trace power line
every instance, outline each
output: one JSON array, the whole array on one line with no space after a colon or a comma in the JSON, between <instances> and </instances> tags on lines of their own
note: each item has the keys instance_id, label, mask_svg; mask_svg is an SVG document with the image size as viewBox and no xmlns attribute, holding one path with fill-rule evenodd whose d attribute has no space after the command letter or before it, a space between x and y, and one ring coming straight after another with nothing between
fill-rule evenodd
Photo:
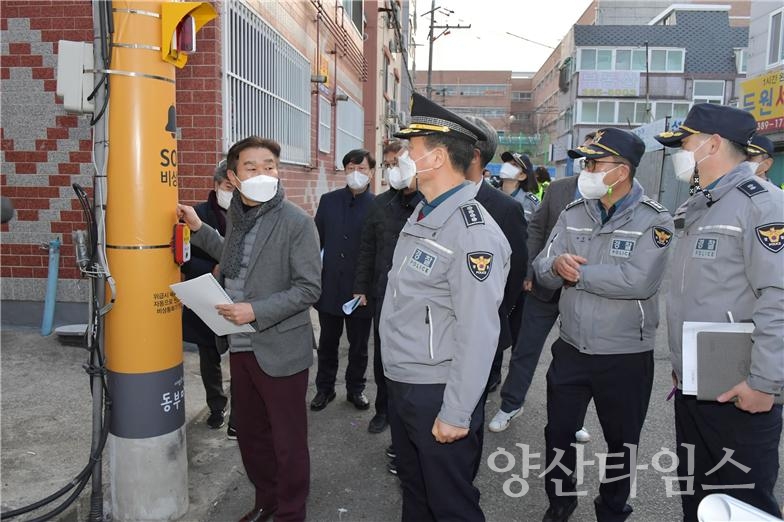
<instances>
[{"instance_id":1,"label":"power line","mask_svg":"<svg viewBox=\"0 0 784 522\"><path fill-rule=\"evenodd\" d=\"M545 47L551 49L555 49L555 47L546 44L531 40L526 38L507 31L506 34L517 38L525 41L531 43Z\"/></svg>"}]
</instances>

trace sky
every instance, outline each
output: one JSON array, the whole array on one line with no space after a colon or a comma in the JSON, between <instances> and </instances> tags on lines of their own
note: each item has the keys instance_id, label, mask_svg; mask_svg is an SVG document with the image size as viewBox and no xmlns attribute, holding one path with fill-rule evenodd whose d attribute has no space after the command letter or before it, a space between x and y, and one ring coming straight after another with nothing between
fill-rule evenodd
<instances>
[{"instance_id":1,"label":"sky","mask_svg":"<svg viewBox=\"0 0 784 522\"><path fill-rule=\"evenodd\" d=\"M535 42L555 47L590 4L592 0L436 0L436 7L455 11L447 17L438 9L435 19L436 25L471 25L471 29L453 29L447 34L436 39L433 46L433 70L509 70L517 72L536 72L553 50L509 35L509 32ZM428 66L428 29L431 15L421 16L431 9L431 0L416 0L417 18L416 44L423 44L416 49L416 69L425 72ZM436 29L436 36L443 30Z\"/></svg>"}]
</instances>

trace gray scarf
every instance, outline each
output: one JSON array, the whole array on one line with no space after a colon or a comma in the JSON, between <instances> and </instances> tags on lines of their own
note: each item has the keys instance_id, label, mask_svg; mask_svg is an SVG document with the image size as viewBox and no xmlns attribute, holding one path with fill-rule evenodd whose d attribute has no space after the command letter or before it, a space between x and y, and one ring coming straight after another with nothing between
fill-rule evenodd
<instances>
[{"instance_id":1,"label":"gray scarf","mask_svg":"<svg viewBox=\"0 0 784 522\"><path fill-rule=\"evenodd\" d=\"M259 218L277 206L283 201L285 195L282 185L279 180L277 192L271 200L245 211L241 197L237 194L232 199L228 212L232 227L230 235L226 239L226 244L220 261L221 271L226 278L235 278L239 276L243 252L243 247L245 236L253 227Z\"/></svg>"}]
</instances>

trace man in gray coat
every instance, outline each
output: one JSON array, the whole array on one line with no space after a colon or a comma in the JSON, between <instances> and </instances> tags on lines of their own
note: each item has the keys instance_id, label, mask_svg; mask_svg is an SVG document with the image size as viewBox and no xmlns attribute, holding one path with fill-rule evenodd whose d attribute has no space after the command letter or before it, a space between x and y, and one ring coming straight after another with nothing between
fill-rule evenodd
<instances>
[{"instance_id":1,"label":"man in gray coat","mask_svg":"<svg viewBox=\"0 0 784 522\"><path fill-rule=\"evenodd\" d=\"M221 275L226 291L235 304L217 306L220 315L237 325L250 324L254 332L229 335L228 339L239 445L246 472L256 491L254 508L242 520L256 521L267 520L275 513L275 520L300 521L305 519L309 480L309 461L305 399L308 381L308 369L312 364L315 344L309 310L320 296L321 266L318 238L313 221L305 212L286 200L278 178L280 147L276 142L253 136L236 143L227 154L228 177L238 191L228 210L225 239L199 218L191 206L178 205L177 214L192 230L192 243L220 261Z\"/></svg>"},{"instance_id":2,"label":"man in gray coat","mask_svg":"<svg viewBox=\"0 0 784 522\"><path fill-rule=\"evenodd\" d=\"M606 477L594 502L598 522L625 520L633 510L627 503L635 470L632 464L647 410L653 383L653 351L658 318L658 291L665 270L668 247L673 234L672 218L664 207L644 195L641 185L634 180L635 170L645 150L643 141L631 132L613 128L598 130L592 144L568 151L571 157L584 157L585 167L578 180L578 188L583 197L567 206L561 214L545 248L533 262L537 278L545 287L562 289L559 307L561 318L560 338L552 346L553 358L547 374L547 424L545 431L547 472L544 485L550 502L543 522L566 521L577 506L575 474L579 478L574 437L589 403L593 398L608 448Z\"/></svg>"}]
</instances>

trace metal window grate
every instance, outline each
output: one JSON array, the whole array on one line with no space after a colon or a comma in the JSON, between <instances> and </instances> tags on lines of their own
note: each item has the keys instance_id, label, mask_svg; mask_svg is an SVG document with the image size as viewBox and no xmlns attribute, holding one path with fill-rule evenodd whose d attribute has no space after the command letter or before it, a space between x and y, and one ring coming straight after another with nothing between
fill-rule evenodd
<instances>
[{"instance_id":1,"label":"metal window grate","mask_svg":"<svg viewBox=\"0 0 784 522\"><path fill-rule=\"evenodd\" d=\"M224 135L229 145L250 135L255 135L276 140L281 146L281 160L289 163L308 164L310 156L310 64L306 57L300 53L256 13L240 1L230 0L224 3L225 14L224 41Z\"/></svg>"},{"instance_id":2,"label":"metal window grate","mask_svg":"<svg viewBox=\"0 0 784 522\"><path fill-rule=\"evenodd\" d=\"M337 170L343 170L342 159L345 154L354 149L362 148L364 141L364 112L361 105L349 97L347 101L341 101L337 102L336 123L337 130L336 135L335 164ZM338 89L338 94L345 94L342 90Z\"/></svg>"},{"instance_id":3,"label":"metal window grate","mask_svg":"<svg viewBox=\"0 0 784 522\"><path fill-rule=\"evenodd\" d=\"M331 149L331 129L332 107L330 101L326 98L322 96L319 96L319 119L318 142L319 151L325 153L329 153Z\"/></svg>"}]
</instances>

